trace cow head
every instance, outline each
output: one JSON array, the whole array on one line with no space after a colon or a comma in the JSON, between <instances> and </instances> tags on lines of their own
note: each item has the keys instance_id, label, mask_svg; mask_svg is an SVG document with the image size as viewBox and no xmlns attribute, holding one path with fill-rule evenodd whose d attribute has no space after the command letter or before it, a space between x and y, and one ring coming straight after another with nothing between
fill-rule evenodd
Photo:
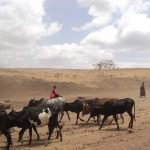
<instances>
[{"instance_id":1,"label":"cow head","mask_svg":"<svg viewBox=\"0 0 150 150\"><path fill-rule=\"evenodd\" d=\"M34 97L30 99L28 105L28 106L33 107L34 106L36 101L35 98L36 97Z\"/></svg>"}]
</instances>

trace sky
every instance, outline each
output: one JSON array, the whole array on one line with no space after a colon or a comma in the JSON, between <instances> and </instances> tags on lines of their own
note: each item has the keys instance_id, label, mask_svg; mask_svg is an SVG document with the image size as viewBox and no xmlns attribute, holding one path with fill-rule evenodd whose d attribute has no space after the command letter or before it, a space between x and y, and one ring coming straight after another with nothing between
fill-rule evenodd
<instances>
[{"instance_id":1,"label":"sky","mask_svg":"<svg viewBox=\"0 0 150 150\"><path fill-rule=\"evenodd\" d=\"M126 68L150 68L150 0L74 0L0 0L0 67L3 68L55 68L88 69L94 68L94 64L98 63L103 59L109 60L109 59L113 60L117 67Z\"/></svg>"}]
</instances>

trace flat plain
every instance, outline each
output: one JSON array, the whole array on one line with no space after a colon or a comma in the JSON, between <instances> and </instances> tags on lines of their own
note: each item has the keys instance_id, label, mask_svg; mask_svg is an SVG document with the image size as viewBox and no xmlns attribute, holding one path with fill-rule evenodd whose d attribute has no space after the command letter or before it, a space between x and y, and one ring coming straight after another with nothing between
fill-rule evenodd
<instances>
[{"instance_id":1,"label":"flat plain","mask_svg":"<svg viewBox=\"0 0 150 150\"><path fill-rule=\"evenodd\" d=\"M37 129L40 134L40 141L37 141L35 134L33 132L33 141L31 146L28 145L29 134L28 134L27 130L23 138L23 144L18 142L17 141L19 128L14 128L12 133L13 143L14 144L12 149L25 150L29 149L34 150L81 150L95 150L99 149L108 150L150 150L150 69L126 69L104 70L103 71L97 70L93 70L49 69L0 69L0 102L5 101L9 101L12 107L17 110L21 110L28 102L32 97L39 98L49 98L49 94L51 90L53 85L57 85L57 92L65 98L69 102L74 101L77 96L83 96L89 98L99 97L97 98L112 97L123 98L127 97L131 98L135 100L136 108L136 120L131 134L128 131L129 116L124 112L125 123L121 125L121 121L119 120L121 129L118 131L114 122L112 125L105 125L100 132L98 129L99 128L92 120L87 124L79 121L79 125L75 125L76 115L70 112L71 120L69 122L65 114L62 122L64 126L63 127L63 141L61 142L55 138L56 133L54 132L51 140L47 145L47 126L39 128ZM139 98L139 92L142 81L145 81L146 97L144 98ZM4 149L5 144L6 146L6 140L2 134L0 137L0 149ZM88 116L81 116L86 122Z\"/></svg>"}]
</instances>

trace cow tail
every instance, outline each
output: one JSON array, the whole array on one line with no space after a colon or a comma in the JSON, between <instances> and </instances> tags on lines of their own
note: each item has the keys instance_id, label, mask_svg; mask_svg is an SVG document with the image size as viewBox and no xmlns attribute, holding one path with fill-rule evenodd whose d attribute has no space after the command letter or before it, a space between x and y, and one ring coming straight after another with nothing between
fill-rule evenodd
<instances>
[{"instance_id":1,"label":"cow tail","mask_svg":"<svg viewBox=\"0 0 150 150\"><path fill-rule=\"evenodd\" d=\"M135 101L134 104L134 121L136 121L135 116Z\"/></svg>"}]
</instances>

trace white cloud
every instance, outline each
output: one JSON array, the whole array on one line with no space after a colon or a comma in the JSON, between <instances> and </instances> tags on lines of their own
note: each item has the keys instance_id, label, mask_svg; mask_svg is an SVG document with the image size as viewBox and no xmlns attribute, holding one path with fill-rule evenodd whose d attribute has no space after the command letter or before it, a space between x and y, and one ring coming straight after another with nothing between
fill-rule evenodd
<instances>
[{"instance_id":1,"label":"white cloud","mask_svg":"<svg viewBox=\"0 0 150 150\"><path fill-rule=\"evenodd\" d=\"M118 39L117 43L114 43L115 47L121 50L136 51L145 51L149 50L149 48L150 44L148 39L150 38L150 30L149 25L150 27L150 19L147 12L146 13L144 8L143 12L141 7L137 12L137 9L132 7L125 13L124 13L118 22L118 30L120 34L118 35ZM139 7L138 5L137 7Z\"/></svg>"},{"instance_id":2,"label":"white cloud","mask_svg":"<svg viewBox=\"0 0 150 150\"><path fill-rule=\"evenodd\" d=\"M44 35L47 36L45 35L50 36L58 32L62 29L62 24L60 24L57 22L53 22L48 25L50 26L47 26L44 34L42 35Z\"/></svg>"},{"instance_id":3,"label":"white cloud","mask_svg":"<svg viewBox=\"0 0 150 150\"><path fill-rule=\"evenodd\" d=\"M121 51L128 52L134 51L137 52L145 54L147 56L146 52L149 51L150 43L149 41L150 37L150 1L146 0L134 0L130 1L126 0L120 1L116 0L112 1L106 0L105 1L101 0L96 0L92 1L88 0L78 0L82 7L89 7L89 15L93 16L93 19L89 22L78 28L79 27L73 27L74 31L80 31L88 30L89 34L83 39L82 39L81 43L93 45L97 45L98 46L100 50L104 50L105 52L110 51L115 55L116 53L120 53ZM135 67L140 66L145 67L149 66L149 63L141 60L143 62L136 61L136 59L133 55L133 61L129 60L129 62L126 61L125 66L124 63L120 63L122 67L128 67L126 66L132 67L130 66ZM124 53L124 57L128 57L128 54ZM98 20L97 23L93 21ZM105 17L105 20L101 19ZM90 30L93 29L92 31Z\"/></svg>"},{"instance_id":4,"label":"white cloud","mask_svg":"<svg viewBox=\"0 0 150 150\"><path fill-rule=\"evenodd\" d=\"M12 42L20 44L25 44L29 42L32 42L46 35L51 35L60 31L61 27L61 25L59 23L55 22L51 22L48 24L43 23L42 17L43 19L44 13L43 6L44 0L31 0L33 1L27 0L12 0L14 1L8 0L1 0L0 7L0 19L1 23L0 26L0 30L1 40L6 41Z\"/></svg>"},{"instance_id":5,"label":"white cloud","mask_svg":"<svg viewBox=\"0 0 150 150\"><path fill-rule=\"evenodd\" d=\"M88 14L93 17L92 21L85 23L83 26L79 27L73 27L72 29L75 31L82 31L91 29L95 28L99 28L110 24L113 20L114 15L119 15L123 13L126 9L129 4L130 0L112 0L114 1L110 0L78 0L79 4L83 7L88 7L89 9Z\"/></svg>"},{"instance_id":6,"label":"white cloud","mask_svg":"<svg viewBox=\"0 0 150 150\"><path fill-rule=\"evenodd\" d=\"M101 27L107 24L107 22L111 21L110 20L110 16L103 15L99 17L95 17L92 21L87 23L80 27L73 27L72 30L78 32L82 31L91 30L94 28L92 27L97 28Z\"/></svg>"},{"instance_id":7,"label":"white cloud","mask_svg":"<svg viewBox=\"0 0 150 150\"><path fill-rule=\"evenodd\" d=\"M88 34L82 39L77 43L69 43L50 45L39 45L37 41L45 36L52 36L58 32L63 29L62 23L57 22L57 21L45 23L42 18L46 16L44 9L44 2L47 0L0 0L0 56L1 58L0 67L42 67L77 68L90 68L94 63L98 62L101 58L112 59L116 59L115 56L117 54L121 51L127 52L133 51L137 52L137 51L141 52L149 51L150 43L149 41L150 37L150 4L149 0L87 0L78 0L80 6L88 8L88 13L93 19L89 22L87 22L80 27L75 27L71 28L75 31L81 31L77 33L87 30ZM133 62L129 62L125 64L129 66L136 65L137 63L133 57ZM140 62L139 65L143 64L148 62Z\"/></svg>"},{"instance_id":8,"label":"white cloud","mask_svg":"<svg viewBox=\"0 0 150 150\"><path fill-rule=\"evenodd\" d=\"M82 43L86 44L90 44L94 45L95 44L100 46L98 47L105 49L105 50L110 49L114 51L135 51L140 50L144 51L149 49L150 43L149 45L150 30L149 25L150 27L150 18L148 14L150 11L150 2L146 1L139 0L135 0L130 2L126 0L127 1L123 1L123 3L116 2L118 1L113 1L114 3L106 1L109 6L108 8L113 8L108 10L108 12L114 21L108 23L110 24L102 27L98 26L100 27L94 31L89 33L82 41ZM95 0L94 2L92 1L93 2L86 0L80 0L81 4L88 4L84 6L89 6L89 10L90 8L91 10L92 4L96 6L100 3L99 2ZM119 18L112 15L115 10L120 15ZM102 16L103 14L102 12L101 14L101 9L100 8L99 12ZM86 26L84 24L83 27L77 30L84 29L82 28ZM92 20L91 24L90 22L89 24L94 25ZM117 10L119 9L120 11ZM122 11L125 10L127 11Z\"/></svg>"},{"instance_id":9,"label":"white cloud","mask_svg":"<svg viewBox=\"0 0 150 150\"><path fill-rule=\"evenodd\" d=\"M116 61L117 65L116 67L121 68L149 68L150 65L149 61L148 63L143 62L145 63L137 62L139 61L134 62L128 61L129 62L124 61L124 63L122 60L121 62L117 62Z\"/></svg>"},{"instance_id":10,"label":"white cloud","mask_svg":"<svg viewBox=\"0 0 150 150\"><path fill-rule=\"evenodd\" d=\"M97 63L100 59L104 58L109 59L109 58L113 58L113 54L110 51L106 52L102 50L99 50L99 48L100 47L81 44L72 43L70 44L64 43L66 44L60 45L56 45L37 47L41 49L38 50L37 48L38 55L37 53L35 60L36 59L38 64L37 65L41 67L45 66L49 67L52 66L56 68L65 68L63 67L70 68L92 68L93 66L93 64Z\"/></svg>"},{"instance_id":11,"label":"white cloud","mask_svg":"<svg viewBox=\"0 0 150 150\"><path fill-rule=\"evenodd\" d=\"M0 53L1 61L0 66L9 66L7 67L13 66L11 67L20 66L26 66L31 65L30 61L29 61L34 55L33 50L34 52L34 46L36 45L36 41L44 36L50 36L60 31L62 27L62 25L57 22L54 22L44 23L43 18L45 14L43 5L44 5L45 0L0 0L0 49Z\"/></svg>"},{"instance_id":12,"label":"white cloud","mask_svg":"<svg viewBox=\"0 0 150 150\"><path fill-rule=\"evenodd\" d=\"M81 43L95 44L103 46L101 45L105 44L106 45L111 44L117 41L116 37L117 39L118 30L112 26L107 26L101 30L96 31L89 34L87 35L89 36L84 37L86 38L82 40Z\"/></svg>"}]
</instances>

